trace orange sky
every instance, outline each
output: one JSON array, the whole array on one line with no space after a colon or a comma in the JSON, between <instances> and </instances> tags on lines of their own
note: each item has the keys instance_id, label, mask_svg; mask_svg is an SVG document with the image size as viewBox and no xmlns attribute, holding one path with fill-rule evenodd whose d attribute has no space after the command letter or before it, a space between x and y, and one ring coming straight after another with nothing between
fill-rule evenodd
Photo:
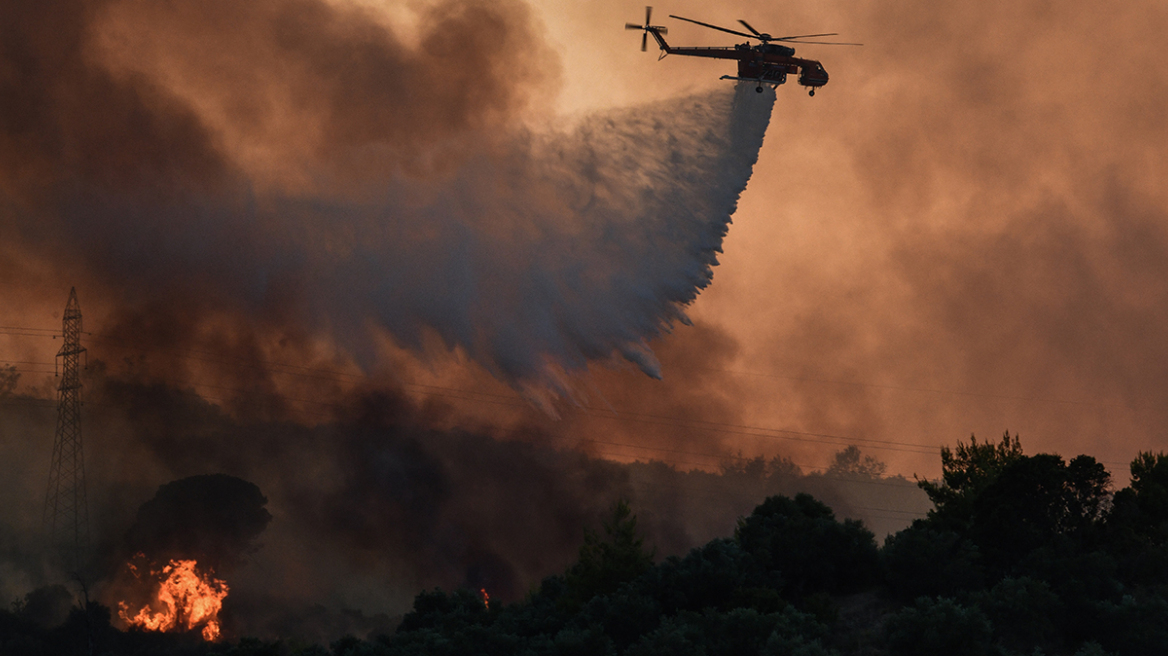
<instances>
[{"instance_id":1,"label":"orange sky","mask_svg":"<svg viewBox=\"0 0 1168 656\"><path fill-rule=\"evenodd\" d=\"M595 365L593 375L571 382L588 413L563 403L556 421L457 353L426 345L420 354L382 345L373 373L411 384L412 393L451 404L450 423L535 423L566 441L605 438L581 447L616 457L654 457L681 463L716 464L718 454L784 454L803 465L822 468L841 445L856 443L900 473L938 474L937 445L1019 431L1026 452L1090 453L1120 474L1137 450L1167 450L1168 349L1160 335L1168 329L1168 194L1164 191L1168 66L1157 47L1168 26L1168 7L1151 0L1116 5L1026 0L965 6L927 2L689 3L656 6L654 19L677 45L730 45L738 39L667 18L670 13L733 27L739 17L770 33L838 32L863 48L799 46L799 55L821 59L832 81L812 99L794 83L781 87L757 167L736 213L711 285L686 312L697 322L655 343L665 380L655 382L631 367ZM444 66L417 68L412 80L329 78L310 62L361 55L363 22L299 23L298 30L320 25L320 45L301 61L275 57L245 31L208 52L168 34L199 34L188 17L150 14L140 2L107 2L81 52L122 79L149 78L158 102L184 108L132 157L196 175L192 187L242 169L258 188L328 186L372 163L441 171L462 145L432 137L453 125L486 132L517 117L536 125L718 88L731 64L643 53L623 24L643 17L639 4L582 1L502 5L504 17L530 12L530 33L498 28L437 33L454 50ZM58 236L4 202L0 325L53 327L71 283L78 285L89 328L136 325L126 315L147 311L155 301L147 287L124 289L117 282L131 273L98 274L89 263L52 256ZM257 317L214 295L185 309L200 325L184 333L191 348L223 347L272 360L354 370L352 349L320 325L290 329L281 310ZM427 20L441 20L421 2L383 7L372 0L362 3L399 31L395 55L410 63ZM40 161L2 160L6 193L35 200ZM9 360L48 361L54 346L0 334ZM336 149L368 139L389 140L399 149L337 164ZM384 124L381 112L407 90L420 98L402 125ZM311 381L272 376L274 388L296 398L316 397ZM230 377L188 361L189 379L221 384ZM127 164L110 160L94 177L116 186ZM78 93L78 113L96 111L79 84L64 84L53 93ZM217 136L210 146L193 147L193 123ZM333 52L328 30L344 33L346 50ZM259 8L246 18L264 26L271 19ZM337 87L322 97L308 92L326 82ZM304 162L335 163L326 175ZM240 75L241 61L264 74ZM158 32L137 31L138 24L163 25ZM145 345L167 339L155 329Z\"/></svg>"},{"instance_id":2,"label":"orange sky","mask_svg":"<svg viewBox=\"0 0 1168 656\"><path fill-rule=\"evenodd\" d=\"M1168 196L1161 182L1168 171L1168 129L1162 115L1168 99L1168 66L1154 49L1168 22L1168 9L1156 1L1117 5L1023 1L968 5L916 2L721 3L682 2L655 8L654 22L670 27L669 42L680 45L729 45L737 38L666 18L671 13L731 27L739 17L770 33L838 32L863 48L801 46L798 54L820 59L833 77L814 99L792 84L781 88L760 160L734 220L712 288L701 296L690 315L737 342L738 352L715 365L733 374L665 370L666 377L719 377L735 390L729 401L743 424L913 444L950 444L972 433L994 439L1005 430L1020 432L1026 451L1085 452L1107 461L1119 480L1136 449L1168 449L1162 400L1168 392L1168 350L1163 345L1168 257ZM726 64L639 53L635 35L618 27L641 16L636 6L579 2L545 9L553 43L565 55L566 80L560 106L576 110L607 103L629 103L716 84ZM816 445L720 435L717 439L745 450L791 448L797 462L823 462ZM936 475L937 457L873 449L899 472Z\"/></svg>"}]
</instances>

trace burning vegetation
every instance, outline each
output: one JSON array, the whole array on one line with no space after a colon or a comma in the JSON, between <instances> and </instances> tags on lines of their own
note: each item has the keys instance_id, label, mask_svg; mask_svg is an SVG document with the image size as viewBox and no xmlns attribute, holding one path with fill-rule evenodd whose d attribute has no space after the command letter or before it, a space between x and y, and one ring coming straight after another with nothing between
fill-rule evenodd
<instances>
[{"instance_id":1,"label":"burning vegetation","mask_svg":"<svg viewBox=\"0 0 1168 656\"><path fill-rule=\"evenodd\" d=\"M254 548L253 543L272 518L264 508L267 500L255 484L232 476L216 474L195 476L174 481L159 487L154 497L139 508L135 522L125 534L129 552L135 554L127 563L117 588L122 590L122 600L117 603L118 616L129 628L147 631L181 633L198 631L206 641L216 641L221 635L220 613L230 588L217 574L240 564Z\"/></svg>"},{"instance_id":2,"label":"burning vegetation","mask_svg":"<svg viewBox=\"0 0 1168 656\"><path fill-rule=\"evenodd\" d=\"M521 601L489 600L486 586L423 590L395 630L332 642L332 653L394 656L481 653L607 653L632 656L685 653L730 656L741 654L800 654L804 656L1016 656L1041 653L1071 656L1161 656L1168 641L1168 514L1168 454L1141 453L1131 464L1131 484L1112 493L1110 473L1090 456L1025 455L1016 436L996 442L970 441L942 451L942 478L921 483L933 506L932 512L877 546L874 535L857 520L839 520L829 506L807 494L771 495L740 521L732 536L716 539L683 555L655 561L629 505L617 502L599 531L587 531L576 562L559 575L548 576ZM247 638L235 646L178 635L180 631L213 631L226 586L195 562L175 559L155 572L136 564L134 574L159 586L149 606L121 606L123 620L155 623L162 634L116 631L100 604L88 603L57 628L46 627L46 607L61 591L44 590L0 615L0 644L15 656L46 654L177 654L268 653L286 656L326 653L324 647ZM171 586L195 574L207 588ZM201 607L192 589L211 592L212 601Z\"/></svg>"},{"instance_id":3,"label":"burning vegetation","mask_svg":"<svg viewBox=\"0 0 1168 656\"><path fill-rule=\"evenodd\" d=\"M149 631L170 632L186 632L199 630L206 641L216 640L220 634L219 612L229 591L227 584L208 571L201 571L195 560L173 560L159 570L147 569L131 560L126 566L137 580L151 585L154 589L149 602L134 613L131 603L120 602L118 615L130 627ZM146 560L140 553L136 560Z\"/></svg>"}]
</instances>

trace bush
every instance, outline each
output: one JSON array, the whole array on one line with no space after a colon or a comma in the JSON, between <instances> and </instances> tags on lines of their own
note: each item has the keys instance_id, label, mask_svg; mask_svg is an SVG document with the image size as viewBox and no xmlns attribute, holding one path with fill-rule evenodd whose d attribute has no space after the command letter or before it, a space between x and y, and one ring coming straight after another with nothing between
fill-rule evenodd
<instances>
[{"instance_id":1,"label":"bush","mask_svg":"<svg viewBox=\"0 0 1168 656\"><path fill-rule=\"evenodd\" d=\"M750 555L764 580L780 576L787 596L799 599L812 592L845 593L860 590L877 580L879 571L879 557L873 534L856 520L837 521L830 508L807 494L800 493L793 499L783 496L772 496L759 505L749 517L740 520L735 536L744 551Z\"/></svg>"},{"instance_id":2,"label":"bush","mask_svg":"<svg viewBox=\"0 0 1168 656\"><path fill-rule=\"evenodd\" d=\"M820 640L826 637L828 630L811 616L788 607L782 611L774 613L760 613L752 609L738 609L722 612L707 609L704 613L683 612L662 622L661 626L644 636L625 653L631 656L653 656L659 654L704 654L710 656L734 656L764 653L807 656L829 656L831 652L823 647Z\"/></svg>"},{"instance_id":3,"label":"bush","mask_svg":"<svg viewBox=\"0 0 1168 656\"><path fill-rule=\"evenodd\" d=\"M983 585L978 548L971 542L952 531L935 529L926 521L916 520L913 525L886 539L882 555L884 577L890 592L902 600L909 600L924 596L956 596L967 591L980 589Z\"/></svg>"},{"instance_id":4,"label":"bush","mask_svg":"<svg viewBox=\"0 0 1168 656\"><path fill-rule=\"evenodd\" d=\"M980 609L963 607L951 598L934 599L923 597L917 600L915 606L907 608L889 617L885 625L885 638L890 652L899 656L934 656L941 654L948 656L989 656L992 652L993 627L990 621Z\"/></svg>"},{"instance_id":5,"label":"bush","mask_svg":"<svg viewBox=\"0 0 1168 656\"><path fill-rule=\"evenodd\" d=\"M995 636L1001 645L1020 652L1029 653L1036 648L1051 649L1058 646L1064 606L1059 598L1045 582L1024 577L1004 579L988 592L976 595L971 599L987 614L995 629Z\"/></svg>"}]
</instances>

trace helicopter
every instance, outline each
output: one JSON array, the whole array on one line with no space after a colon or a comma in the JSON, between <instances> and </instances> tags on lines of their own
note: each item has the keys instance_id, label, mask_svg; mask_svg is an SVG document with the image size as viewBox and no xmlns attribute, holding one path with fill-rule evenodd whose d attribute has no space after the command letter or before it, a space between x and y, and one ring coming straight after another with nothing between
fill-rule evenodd
<instances>
[{"instance_id":1,"label":"helicopter","mask_svg":"<svg viewBox=\"0 0 1168 656\"><path fill-rule=\"evenodd\" d=\"M798 84L809 88L809 95L814 97L816 89L827 84L829 78L827 72L819 61L794 57L795 49L782 43L859 46L863 44L805 40L833 36L838 33L813 34L778 37L757 30L744 20L738 20L750 33L729 29L695 20L674 15L669 17L692 23L723 32L758 40L760 44L752 45L748 42L730 47L674 47L669 45L663 36L669 31L665 26L651 25L652 6L647 6L644 26L626 22L626 29L643 31L641 51L647 51L647 38L651 33L661 50L660 60L669 54L722 59L733 59L738 61L738 76L723 75L720 79L753 82L757 83L756 92L762 93L764 84L770 84L774 88L785 83L788 74L798 74Z\"/></svg>"}]
</instances>

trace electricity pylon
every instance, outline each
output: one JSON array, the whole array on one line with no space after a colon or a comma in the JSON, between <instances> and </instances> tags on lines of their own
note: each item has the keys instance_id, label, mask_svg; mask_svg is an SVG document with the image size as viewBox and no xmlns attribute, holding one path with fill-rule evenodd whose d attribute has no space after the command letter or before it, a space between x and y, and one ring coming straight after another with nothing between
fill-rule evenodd
<instances>
[{"instance_id":1,"label":"electricity pylon","mask_svg":"<svg viewBox=\"0 0 1168 656\"><path fill-rule=\"evenodd\" d=\"M63 318L63 345L56 356L64 361L58 393L58 417L44 513L46 535L62 566L75 573L83 569L88 556L89 546L89 531L80 414L80 356L86 350L81 347L82 317L75 289L72 287Z\"/></svg>"}]
</instances>

